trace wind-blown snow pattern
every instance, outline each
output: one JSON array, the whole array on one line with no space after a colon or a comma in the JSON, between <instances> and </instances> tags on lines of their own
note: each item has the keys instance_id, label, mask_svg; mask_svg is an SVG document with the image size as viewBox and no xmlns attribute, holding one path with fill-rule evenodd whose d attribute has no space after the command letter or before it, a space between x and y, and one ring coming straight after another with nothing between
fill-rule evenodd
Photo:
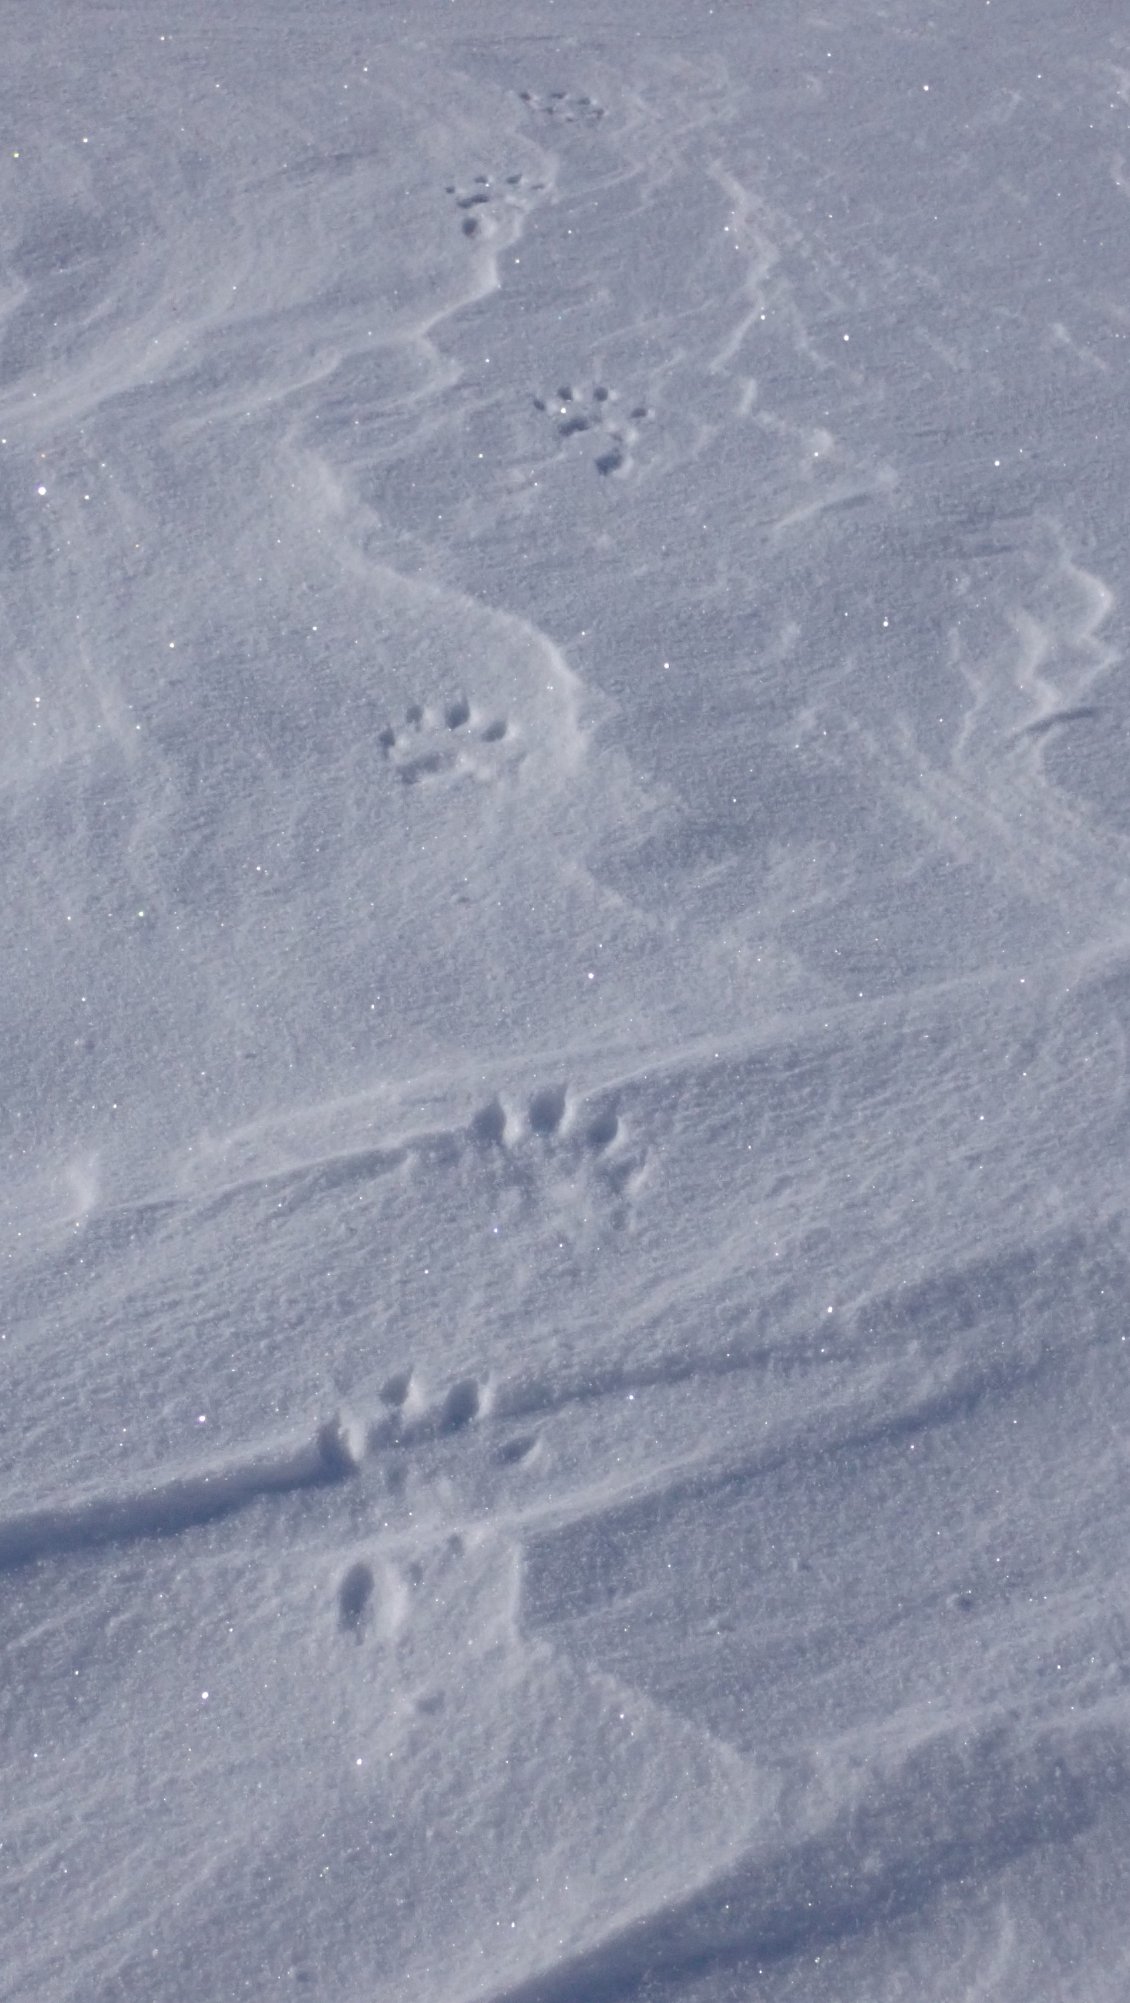
<instances>
[{"instance_id":1,"label":"wind-blown snow pattern","mask_svg":"<svg viewBox=\"0 0 1130 2003\"><path fill-rule=\"evenodd\" d=\"M4 1073L0 1146L0 1997L16 2003L222 2003L287 1995L360 2003L1123 2003L1130 1977L1130 871L1126 387L1130 356L1130 18L1063 0L714 0L333 0L59 5L4 7L0 101L0 1019Z\"/></svg>"}]
</instances>

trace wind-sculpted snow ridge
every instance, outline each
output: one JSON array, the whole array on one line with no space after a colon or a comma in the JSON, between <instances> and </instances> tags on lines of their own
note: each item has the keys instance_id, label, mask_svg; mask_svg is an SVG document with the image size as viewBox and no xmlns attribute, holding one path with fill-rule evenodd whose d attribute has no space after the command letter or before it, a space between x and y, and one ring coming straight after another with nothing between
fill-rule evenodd
<instances>
[{"instance_id":1,"label":"wind-sculpted snow ridge","mask_svg":"<svg viewBox=\"0 0 1130 2003\"><path fill-rule=\"evenodd\" d=\"M1099 1824L1114 1800L1124 1812L1130 1789L1130 1739L1120 1704L1067 1724L1019 1726L1008 1717L963 1718L924 1735L908 1720L901 1745L895 1718L885 1744L853 1769L850 1753L822 1808L804 1810L801 1789L773 1836L710 1885L613 1937L591 1954L563 1958L560 1966L519 1984L482 1991L489 2003L622 2003L678 1992L687 1981L719 1976L753 1984L778 1962L822 1960L845 1939L864 1938L879 1922L889 1927L929 1906L945 1888L985 1880L1032 1852L1078 1840Z\"/></svg>"},{"instance_id":2,"label":"wind-sculpted snow ridge","mask_svg":"<svg viewBox=\"0 0 1130 2003\"><path fill-rule=\"evenodd\" d=\"M972 1879L998 1878L1038 1850L1078 1844L1126 1795L1125 1723L1108 1637L1088 1631L1087 1593L1030 1607L1043 1526L1071 1546L1058 1362L1024 1328L1024 1312L1086 1248L1063 1245L859 1303L818 1396L819 1328L805 1358L756 1350L697 1372L677 1350L643 1364L434 1374L388 1354L377 1400L295 1448L249 1451L203 1480L154 1480L161 1513L104 1502L95 1533L122 1547L91 1554L81 1507L22 1520L50 1528L39 1565L9 1569L6 1588L40 1611L25 1640L59 1744L38 1785L73 1788L92 1738L74 1738L66 1707L116 1691L97 1728L104 1755L129 1759L131 1703L160 1691L146 1757L174 1810L96 1948L87 1986L121 2003L152 1993L152 1899L176 1855L197 1859L160 1931L161 1995L187 1999L204 1960L233 1981L303 1981L393 2002L409 1982L461 1997L564 2003L646 1997L656 1985L752 1980L915 1917ZM992 1637L1009 1628L1008 1658L1051 1651L1062 1672L1043 1693L992 1661ZM1069 1344L1078 1385L1111 1364L1109 1330L1077 1320ZM834 1726L812 1737L809 1680L780 1673L781 1644L795 1663L814 1655ZM92 1896L105 1870L79 1827L64 1852L71 1881ZM104 1673L121 1623L132 1642L114 1682ZM231 1810L267 1774L252 1826ZM210 1481L231 1504L205 1537ZM531 1099L543 1127L562 1117L556 1094ZM265 1716L288 1719L275 1753L262 1740ZM917 1653L925 1645L941 1673L932 1698ZM209 1806L216 1788L228 1808L219 1846ZM44 1962L29 1944L18 1964L42 1982ZM166 1658L166 1633L185 1634L184 1661ZM191 1770L179 1749L190 1702ZM1009 1577L993 1570L993 1549L1010 1551Z\"/></svg>"},{"instance_id":3,"label":"wind-sculpted snow ridge","mask_svg":"<svg viewBox=\"0 0 1130 2003\"><path fill-rule=\"evenodd\" d=\"M231 1514L268 1495L286 1493L337 1484L357 1472L359 1449L343 1421L329 1418L307 1443L256 1452L244 1460L224 1461L180 1474L155 1477L137 1487L125 1484L115 1491L76 1495L25 1513L0 1516L0 1571L46 1557L80 1552L106 1544L123 1544L150 1537L168 1537Z\"/></svg>"}]
</instances>

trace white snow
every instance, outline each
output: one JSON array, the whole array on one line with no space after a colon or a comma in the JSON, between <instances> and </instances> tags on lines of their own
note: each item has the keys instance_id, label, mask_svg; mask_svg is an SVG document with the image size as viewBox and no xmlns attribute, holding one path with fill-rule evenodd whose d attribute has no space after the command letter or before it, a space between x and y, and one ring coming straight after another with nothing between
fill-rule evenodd
<instances>
[{"instance_id":1,"label":"white snow","mask_svg":"<svg viewBox=\"0 0 1130 2003\"><path fill-rule=\"evenodd\" d=\"M1127 369L1130 364L1130 20L1049 0L829 1L457 0L160 9L146 0L5 8L0 147L0 1023L4 1069L0 1190L0 1997L39 2003L214 2003L292 1993L339 2003L1123 2003L1130 1964L1130 1244Z\"/></svg>"}]
</instances>

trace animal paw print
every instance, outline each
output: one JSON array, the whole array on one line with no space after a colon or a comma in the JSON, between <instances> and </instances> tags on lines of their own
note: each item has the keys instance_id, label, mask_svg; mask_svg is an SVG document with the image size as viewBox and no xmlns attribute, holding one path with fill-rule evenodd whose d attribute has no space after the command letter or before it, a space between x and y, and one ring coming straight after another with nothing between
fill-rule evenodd
<instances>
[{"instance_id":1,"label":"animal paw print","mask_svg":"<svg viewBox=\"0 0 1130 2003\"><path fill-rule=\"evenodd\" d=\"M629 412L626 422L618 415L616 394L603 384L595 385L588 396L568 384L559 386L551 396L533 396L534 408L554 420L557 436L564 441L580 434L592 433L599 448L593 460L598 473L605 476L625 471L630 463L630 448L639 438L636 426L651 415L646 406L638 403Z\"/></svg>"},{"instance_id":2,"label":"animal paw print","mask_svg":"<svg viewBox=\"0 0 1130 2003\"><path fill-rule=\"evenodd\" d=\"M376 1565L356 1559L338 1580L336 1591L339 1631L354 1643L373 1644L383 1655L383 1685L398 1735L440 1717L453 1695L441 1679L452 1658L451 1635L461 1635L466 1648L468 1630L489 1648L491 1627L508 1629L512 1622L512 1570L504 1561L501 1569L489 1543L484 1550L453 1528L383 1554Z\"/></svg>"},{"instance_id":3,"label":"animal paw print","mask_svg":"<svg viewBox=\"0 0 1130 2003\"><path fill-rule=\"evenodd\" d=\"M634 1147L613 1101L586 1102L574 1099L565 1085L549 1085L533 1093L522 1112L512 1112L497 1097L479 1110L470 1124L472 1141L489 1154L499 1149L504 1164L511 1164L518 1179L545 1210L553 1229L563 1228L571 1238L581 1230L606 1223L618 1231L631 1225L633 1201L646 1176L646 1154Z\"/></svg>"},{"instance_id":4,"label":"animal paw print","mask_svg":"<svg viewBox=\"0 0 1130 2003\"><path fill-rule=\"evenodd\" d=\"M389 1378L380 1390L381 1415L372 1422L367 1438L370 1450L448 1438L464 1432L489 1413L493 1401L490 1380L467 1374L452 1381L439 1396L429 1398L411 1366Z\"/></svg>"},{"instance_id":5,"label":"animal paw print","mask_svg":"<svg viewBox=\"0 0 1130 2003\"><path fill-rule=\"evenodd\" d=\"M385 759L403 784L409 786L462 773L485 781L494 777L502 748L513 741L514 733L505 718L479 713L464 695L449 699L440 712L417 704L410 705L400 726L386 725L377 737Z\"/></svg>"},{"instance_id":6,"label":"animal paw print","mask_svg":"<svg viewBox=\"0 0 1130 2003\"><path fill-rule=\"evenodd\" d=\"M558 88L543 95L524 89L517 94L530 111L552 118L563 124L579 123L590 126L597 126L605 117L605 108L592 98L583 94L574 94Z\"/></svg>"},{"instance_id":7,"label":"animal paw print","mask_svg":"<svg viewBox=\"0 0 1130 2003\"><path fill-rule=\"evenodd\" d=\"M457 183L447 183L444 190L453 200L461 221L462 232L469 240L493 234L494 220L489 213L491 205L500 202L511 207L522 206L521 193L526 189L533 193L544 191L544 183L536 182L527 183L522 173L511 173L499 187L488 175L477 175L469 185L461 188Z\"/></svg>"}]
</instances>

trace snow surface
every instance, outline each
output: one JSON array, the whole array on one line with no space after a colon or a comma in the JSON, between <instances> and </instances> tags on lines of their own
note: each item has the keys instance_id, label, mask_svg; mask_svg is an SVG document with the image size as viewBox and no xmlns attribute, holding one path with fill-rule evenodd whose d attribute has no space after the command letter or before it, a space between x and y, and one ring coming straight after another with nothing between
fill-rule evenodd
<instances>
[{"instance_id":1,"label":"snow surface","mask_svg":"<svg viewBox=\"0 0 1130 2003\"><path fill-rule=\"evenodd\" d=\"M1107 0L353 0L27 5L3 7L0 239L2 1294L0 1996L31 2003L217 2003L295 1993L332 2003L1122 2002L1130 1988L1130 1241L1127 369L1130 365L1130 17Z\"/></svg>"}]
</instances>

